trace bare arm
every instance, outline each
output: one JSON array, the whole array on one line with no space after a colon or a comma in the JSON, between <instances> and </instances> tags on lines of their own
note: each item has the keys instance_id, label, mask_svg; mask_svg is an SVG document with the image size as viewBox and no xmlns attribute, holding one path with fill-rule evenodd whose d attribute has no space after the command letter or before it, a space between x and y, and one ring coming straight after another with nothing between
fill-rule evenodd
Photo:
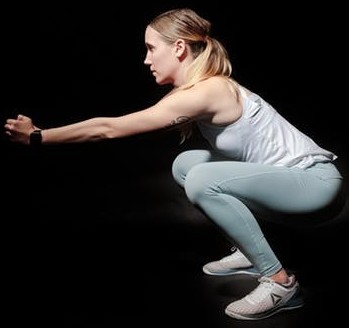
<instances>
[{"instance_id":1,"label":"bare arm","mask_svg":"<svg viewBox=\"0 0 349 328\"><path fill-rule=\"evenodd\" d=\"M204 114L206 109L204 99L197 90L185 90L170 95L160 101L152 107L129 114L117 117L98 117L59 127L42 130L42 142L45 144L74 143L91 142L105 139L120 138L161 129L181 123L185 120L192 120ZM37 129L34 125L29 117L20 115L15 119L7 119L5 126L6 132L12 141L25 144L29 144L29 139L30 133Z\"/></svg>"}]
</instances>

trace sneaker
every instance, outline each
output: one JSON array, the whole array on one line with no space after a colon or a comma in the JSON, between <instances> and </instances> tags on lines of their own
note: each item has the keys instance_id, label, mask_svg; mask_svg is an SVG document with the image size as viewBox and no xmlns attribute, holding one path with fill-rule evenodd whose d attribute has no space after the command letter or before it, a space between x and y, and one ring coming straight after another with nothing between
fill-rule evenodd
<instances>
[{"instance_id":1,"label":"sneaker","mask_svg":"<svg viewBox=\"0 0 349 328\"><path fill-rule=\"evenodd\" d=\"M251 262L244 256L238 248L234 247L231 250L232 254L221 259L217 261L210 262L203 266L203 272L209 275L234 275L243 274L258 277L260 276L259 272L253 267Z\"/></svg>"},{"instance_id":2,"label":"sneaker","mask_svg":"<svg viewBox=\"0 0 349 328\"><path fill-rule=\"evenodd\" d=\"M225 313L232 318L246 320L257 320L267 318L281 311L296 309L302 307L304 304L303 299L300 294L300 288L298 283L295 279L295 275L291 275L290 280L288 284L280 284L267 277L263 277L259 279L260 284L253 291L243 298L237 301L231 303L225 308Z\"/></svg>"}]
</instances>

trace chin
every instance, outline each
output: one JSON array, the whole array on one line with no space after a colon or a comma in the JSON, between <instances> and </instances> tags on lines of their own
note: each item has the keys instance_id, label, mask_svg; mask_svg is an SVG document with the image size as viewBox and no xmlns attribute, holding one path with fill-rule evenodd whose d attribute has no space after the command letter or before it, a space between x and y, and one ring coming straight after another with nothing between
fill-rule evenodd
<instances>
[{"instance_id":1,"label":"chin","mask_svg":"<svg viewBox=\"0 0 349 328\"><path fill-rule=\"evenodd\" d=\"M171 83L169 80L159 79L157 77L156 82L158 85L166 85Z\"/></svg>"}]
</instances>

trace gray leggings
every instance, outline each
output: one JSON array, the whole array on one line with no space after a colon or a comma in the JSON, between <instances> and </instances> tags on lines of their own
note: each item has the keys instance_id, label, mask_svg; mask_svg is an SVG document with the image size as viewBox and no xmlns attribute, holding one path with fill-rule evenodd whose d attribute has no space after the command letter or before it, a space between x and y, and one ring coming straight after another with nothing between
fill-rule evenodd
<instances>
[{"instance_id":1,"label":"gray leggings","mask_svg":"<svg viewBox=\"0 0 349 328\"><path fill-rule=\"evenodd\" d=\"M271 276L281 269L282 265L268 243L256 219L257 217L274 222L282 223L291 222L298 224L310 220L317 222L334 215L336 201L341 196L342 177L333 163L318 163L307 169L280 167L269 165L233 161L218 155L208 150L190 150L179 154L173 163L172 170L173 177L179 185L183 187L189 200L206 214L250 260L263 276Z\"/></svg>"}]
</instances>

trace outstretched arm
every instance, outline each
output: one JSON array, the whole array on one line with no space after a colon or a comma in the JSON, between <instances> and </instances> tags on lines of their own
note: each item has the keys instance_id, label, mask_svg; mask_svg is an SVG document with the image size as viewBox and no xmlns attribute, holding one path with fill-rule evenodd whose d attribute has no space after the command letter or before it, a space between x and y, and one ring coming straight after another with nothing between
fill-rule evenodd
<instances>
[{"instance_id":1,"label":"outstretched arm","mask_svg":"<svg viewBox=\"0 0 349 328\"><path fill-rule=\"evenodd\" d=\"M120 138L161 129L182 123L202 115L205 109L202 99L197 92L189 90L179 92L175 93L163 99L153 106L133 113L117 117L98 117L59 127L42 130L42 144L74 143L91 142L105 139ZM37 128L29 117L21 115L14 119L7 119L5 126L5 132L12 141L24 144L30 144L30 134Z\"/></svg>"}]
</instances>

